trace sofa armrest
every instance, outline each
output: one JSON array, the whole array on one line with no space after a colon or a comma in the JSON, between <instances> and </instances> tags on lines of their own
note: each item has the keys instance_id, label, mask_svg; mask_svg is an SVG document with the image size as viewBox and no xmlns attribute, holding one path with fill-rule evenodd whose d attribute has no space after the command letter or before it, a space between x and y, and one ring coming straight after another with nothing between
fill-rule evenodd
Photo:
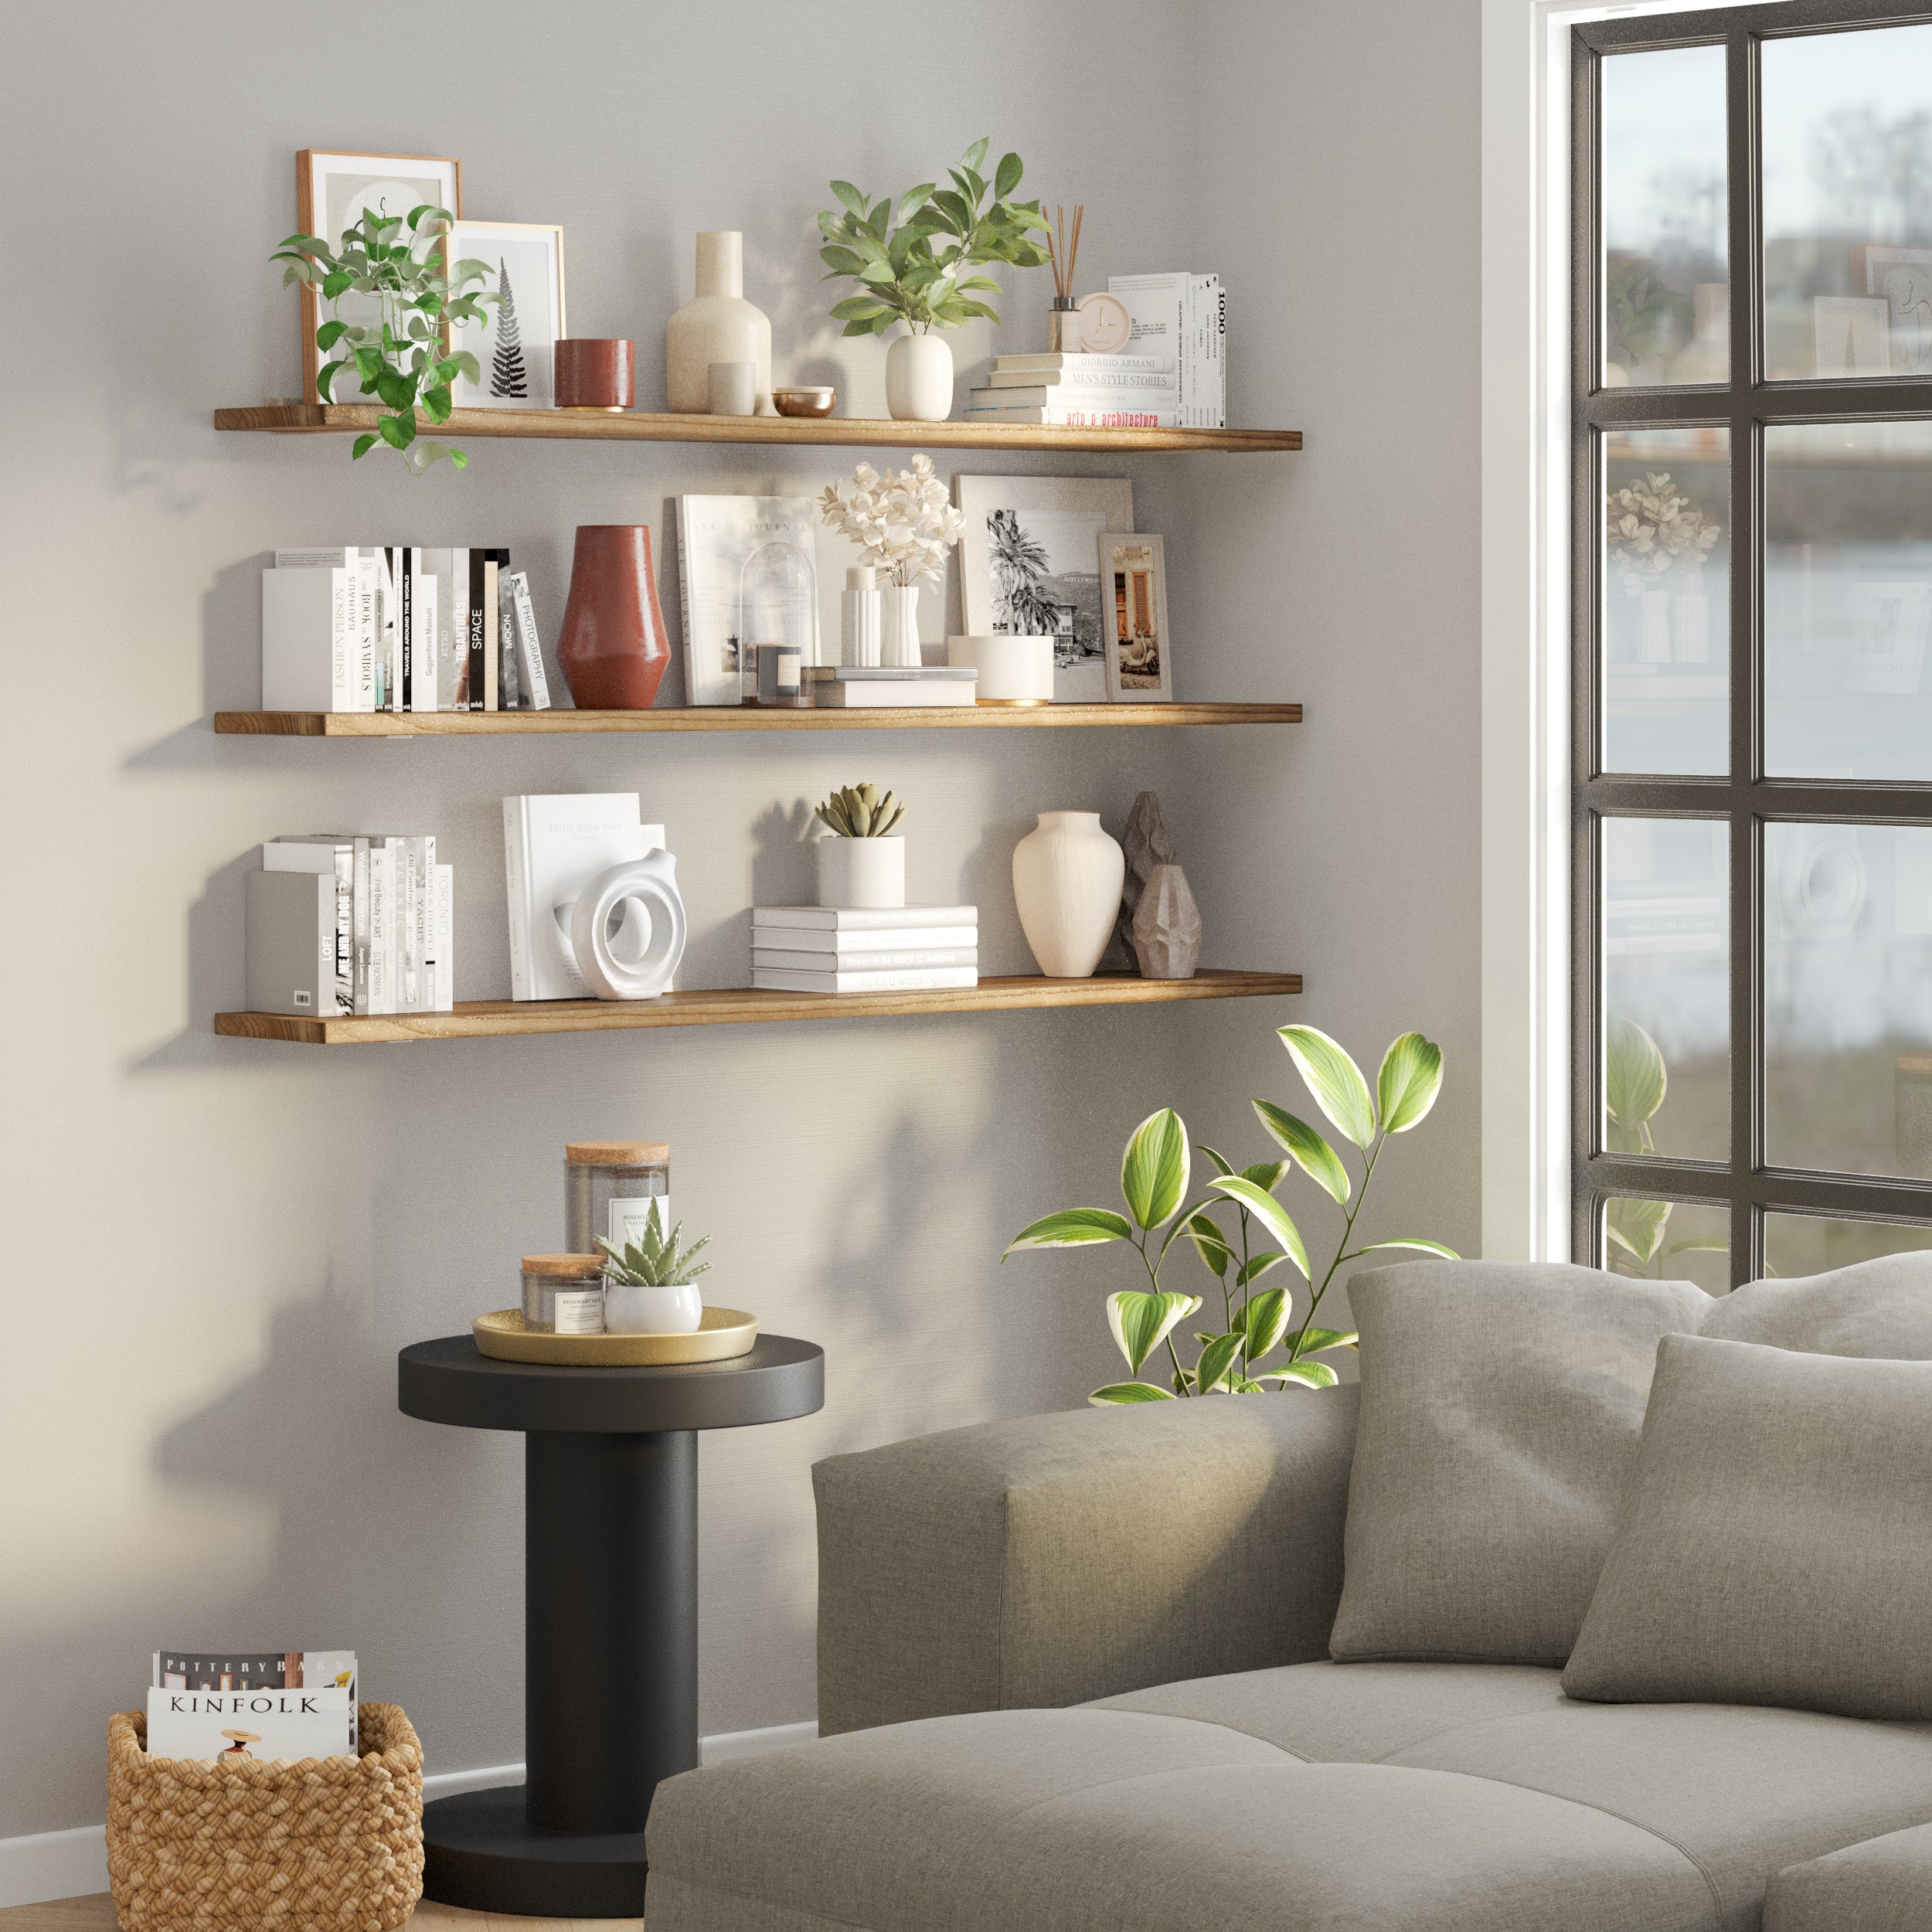
<instances>
[{"instance_id":1,"label":"sofa armrest","mask_svg":"<svg viewBox=\"0 0 1932 1932\"><path fill-rule=\"evenodd\" d=\"M965 1428L821 1461L814 1469L819 1543L818 1693L821 1734L967 1711L1070 1705L1166 1682L1324 1658L1342 1587L1343 1531L1358 1396L1349 1387L1065 1412Z\"/></svg>"},{"instance_id":2,"label":"sofa armrest","mask_svg":"<svg viewBox=\"0 0 1932 1932\"><path fill-rule=\"evenodd\" d=\"M1890 1833L1785 1869L1772 1878L1766 1896L1763 1932L1907 1932L1932 1923L1932 1825L1923 1825Z\"/></svg>"}]
</instances>

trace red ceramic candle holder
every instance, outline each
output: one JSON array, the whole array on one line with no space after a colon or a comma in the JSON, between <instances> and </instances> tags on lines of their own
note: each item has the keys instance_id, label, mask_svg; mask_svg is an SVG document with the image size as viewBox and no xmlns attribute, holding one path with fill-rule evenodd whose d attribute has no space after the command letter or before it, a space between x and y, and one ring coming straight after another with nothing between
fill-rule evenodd
<instances>
[{"instance_id":1,"label":"red ceramic candle holder","mask_svg":"<svg viewBox=\"0 0 1932 1932\"><path fill-rule=\"evenodd\" d=\"M556 405L559 409L611 411L628 410L634 398L634 346L630 340L614 338L563 338L555 344L554 372Z\"/></svg>"}]
</instances>

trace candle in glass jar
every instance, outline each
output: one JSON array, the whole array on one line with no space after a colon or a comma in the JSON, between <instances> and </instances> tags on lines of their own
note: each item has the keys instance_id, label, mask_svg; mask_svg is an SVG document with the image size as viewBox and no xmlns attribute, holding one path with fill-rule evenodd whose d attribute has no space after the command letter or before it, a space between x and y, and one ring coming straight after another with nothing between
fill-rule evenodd
<instances>
[{"instance_id":1,"label":"candle in glass jar","mask_svg":"<svg viewBox=\"0 0 1932 1932\"><path fill-rule=\"evenodd\" d=\"M565 1247L573 1252L597 1252L600 1238L620 1247L642 1238L648 1215L655 1204L663 1232L668 1234L671 1224L668 1144L639 1141L573 1142L566 1145Z\"/></svg>"}]
</instances>

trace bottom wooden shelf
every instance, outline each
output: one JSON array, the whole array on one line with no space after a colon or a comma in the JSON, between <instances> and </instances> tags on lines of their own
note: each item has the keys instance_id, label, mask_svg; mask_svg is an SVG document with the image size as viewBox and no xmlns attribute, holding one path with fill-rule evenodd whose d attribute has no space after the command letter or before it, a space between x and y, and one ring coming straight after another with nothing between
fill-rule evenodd
<instances>
[{"instance_id":1,"label":"bottom wooden shelf","mask_svg":"<svg viewBox=\"0 0 1932 1932\"><path fill-rule=\"evenodd\" d=\"M1073 981L1033 976L984 978L972 988L833 996L735 988L672 992L651 1002L461 1002L448 1013L316 1019L254 1012L217 1013L214 1031L230 1036L318 1045L410 1041L727 1024L1097 1005L1148 1004L1301 993L1300 975L1204 969L1187 981L1150 981L1121 972Z\"/></svg>"}]
</instances>

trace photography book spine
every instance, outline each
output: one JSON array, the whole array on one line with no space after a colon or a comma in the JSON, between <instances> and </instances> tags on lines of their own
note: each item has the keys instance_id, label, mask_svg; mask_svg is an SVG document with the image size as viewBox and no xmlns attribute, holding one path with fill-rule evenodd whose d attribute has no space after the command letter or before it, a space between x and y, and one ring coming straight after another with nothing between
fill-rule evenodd
<instances>
[{"instance_id":1,"label":"photography book spine","mask_svg":"<svg viewBox=\"0 0 1932 1932\"><path fill-rule=\"evenodd\" d=\"M464 649L467 662L462 703L457 707L472 710L495 708L486 702L485 661L492 638L488 621L494 600L488 595L488 552L473 548L467 552L467 577Z\"/></svg>"},{"instance_id":2,"label":"photography book spine","mask_svg":"<svg viewBox=\"0 0 1932 1932\"><path fill-rule=\"evenodd\" d=\"M528 692L530 708L539 710L552 708L526 571L512 571L508 577L517 634L522 687ZM689 600L681 585L681 600Z\"/></svg>"},{"instance_id":3,"label":"photography book spine","mask_svg":"<svg viewBox=\"0 0 1932 1932\"><path fill-rule=\"evenodd\" d=\"M529 837L526 799L507 796L503 801L506 879L513 999L525 1000L532 997L529 954Z\"/></svg>"}]
</instances>

